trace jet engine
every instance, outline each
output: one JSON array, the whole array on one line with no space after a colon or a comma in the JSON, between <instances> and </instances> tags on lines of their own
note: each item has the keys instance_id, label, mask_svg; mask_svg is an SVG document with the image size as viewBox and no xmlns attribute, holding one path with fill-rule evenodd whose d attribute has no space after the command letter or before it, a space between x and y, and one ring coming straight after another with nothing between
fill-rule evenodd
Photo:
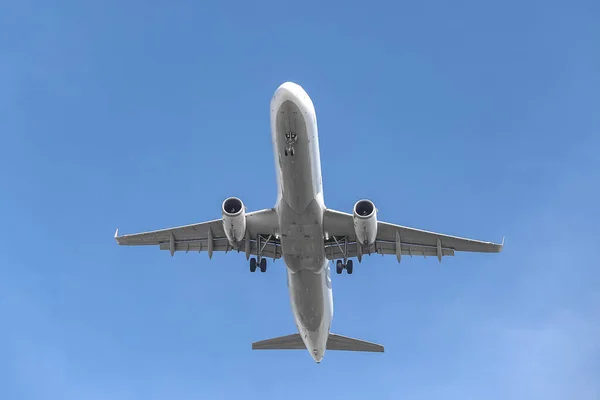
<instances>
[{"instance_id":1,"label":"jet engine","mask_svg":"<svg viewBox=\"0 0 600 400\"><path fill-rule=\"evenodd\" d=\"M369 200L360 200L354 205L353 212L353 220L356 237L358 242L364 245L370 246L375 242L377 234L377 211L373 202Z\"/></svg>"},{"instance_id":2,"label":"jet engine","mask_svg":"<svg viewBox=\"0 0 600 400\"><path fill-rule=\"evenodd\" d=\"M222 220L225 234L230 244L233 246L243 240L246 232L246 218L245 213L246 209L242 201L239 198L233 197L225 199L222 205Z\"/></svg>"}]
</instances>

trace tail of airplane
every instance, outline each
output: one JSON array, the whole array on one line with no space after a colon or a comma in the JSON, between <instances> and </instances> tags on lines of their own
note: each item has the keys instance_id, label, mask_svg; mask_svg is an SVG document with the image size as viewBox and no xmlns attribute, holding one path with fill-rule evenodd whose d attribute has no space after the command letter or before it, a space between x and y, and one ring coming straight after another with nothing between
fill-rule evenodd
<instances>
[{"instance_id":1,"label":"tail of airplane","mask_svg":"<svg viewBox=\"0 0 600 400\"><path fill-rule=\"evenodd\" d=\"M374 343L330 333L328 339L326 346L327 350L347 351L368 352L384 352L384 346ZM278 337L252 343L252 350L294 350L299 349L306 350L305 345L299 333Z\"/></svg>"}]
</instances>

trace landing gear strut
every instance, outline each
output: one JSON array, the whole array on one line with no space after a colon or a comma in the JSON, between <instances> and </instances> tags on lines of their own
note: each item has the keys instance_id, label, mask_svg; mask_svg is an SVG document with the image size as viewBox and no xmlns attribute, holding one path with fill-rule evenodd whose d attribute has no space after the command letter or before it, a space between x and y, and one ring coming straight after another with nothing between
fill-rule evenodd
<instances>
[{"instance_id":1,"label":"landing gear strut","mask_svg":"<svg viewBox=\"0 0 600 400\"><path fill-rule=\"evenodd\" d=\"M347 249L348 243L347 237L343 237L342 243L333 235L333 240L335 241L339 248L343 256L343 260L337 260L336 265L336 273L341 274L345 268L348 274L353 274L353 261L348 259L348 253ZM342 246L343 243L343 248Z\"/></svg>"},{"instance_id":2,"label":"landing gear strut","mask_svg":"<svg viewBox=\"0 0 600 400\"><path fill-rule=\"evenodd\" d=\"M250 258L250 272L255 272L258 266L261 272L266 272L267 268L267 259L262 256L262 253L271 239L273 235L269 235L265 240L262 235L258 235L256 240L257 246L257 258Z\"/></svg>"},{"instance_id":3,"label":"landing gear strut","mask_svg":"<svg viewBox=\"0 0 600 400\"><path fill-rule=\"evenodd\" d=\"M291 131L288 131L285 136L286 136L286 144L284 152L285 156L294 156L295 153L293 145L297 142L297 134Z\"/></svg>"}]
</instances>

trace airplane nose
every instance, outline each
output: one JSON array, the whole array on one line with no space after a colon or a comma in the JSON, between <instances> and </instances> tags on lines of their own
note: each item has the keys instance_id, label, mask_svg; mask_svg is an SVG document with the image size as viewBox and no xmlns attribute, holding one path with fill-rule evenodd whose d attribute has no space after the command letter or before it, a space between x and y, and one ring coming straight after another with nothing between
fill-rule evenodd
<instances>
[{"instance_id":1,"label":"airplane nose","mask_svg":"<svg viewBox=\"0 0 600 400\"><path fill-rule=\"evenodd\" d=\"M283 95L283 97L300 99L308 97L305 90L299 84L292 82L288 81L283 83L276 89L275 93L275 97Z\"/></svg>"},{"instance_id":2,"label":"airplane nose","mask_svg":"<svg viewBox=\"0 0 600 400\"><path fill-rule=\"evenodd\" d=\"M301 88L300 85L290 81L289 81L282 83L278 88L277 90L287 90L291 92L297 90Z\"/></svg>"},{"instance_id":3,"label":"airplane nose","mask_svg":"<svg viewBox=\"0 0 600 400\"><path fill-rule=\"evenodd\" d=\"M314 104L302 86L293 82L288 81L281 84L276 90L271 100L271 109L272 113L276 111L280 104L286 100L290 100L298 106L302 104L306 111L313 115L314 113Z\"/></svg>"}]
</instances>

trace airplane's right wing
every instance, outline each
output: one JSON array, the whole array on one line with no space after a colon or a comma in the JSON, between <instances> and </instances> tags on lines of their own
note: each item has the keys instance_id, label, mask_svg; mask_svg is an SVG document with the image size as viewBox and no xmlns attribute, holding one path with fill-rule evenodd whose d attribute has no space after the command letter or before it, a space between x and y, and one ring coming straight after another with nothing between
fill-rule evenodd
<instances>
[{"instance_id":1,"label":"airplane's right wing","mask_svg":"<svg viewBox=\"0 0 600 400\"><path fill-rule=\"evenodd\" d=\"M210 258L214 251L220 252L237 251L245 252L248 259L249 255L257 255L259 247L263 257L276 259L281 257L280 241L274 236L278 226L277 215L275 209L266 209L246 214L247 234L245 239L240 242L236 248L232 247L226 236L221 219L188 225L140 233L118 236L118 229L115 234L115 238L118 244L131 246L152 245L157 246L162 250L169 250L172 256L176 251L207 251Z\"/></svg>"}]
</instances>

